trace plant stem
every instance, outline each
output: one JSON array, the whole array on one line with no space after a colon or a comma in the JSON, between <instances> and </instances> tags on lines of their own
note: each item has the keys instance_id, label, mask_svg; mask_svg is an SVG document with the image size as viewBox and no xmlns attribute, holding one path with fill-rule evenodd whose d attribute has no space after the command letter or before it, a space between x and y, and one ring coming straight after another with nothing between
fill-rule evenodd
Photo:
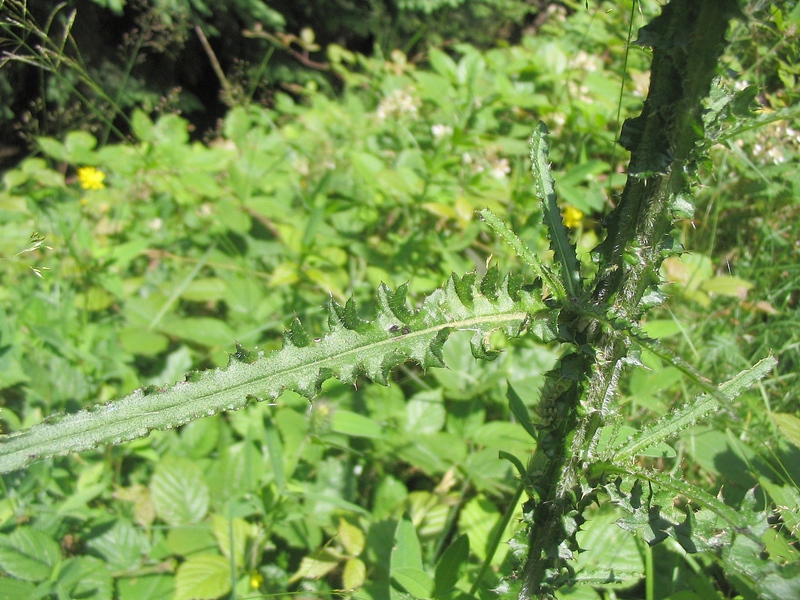
<instances>
[{"instance_id":1,"label":"plant stem","mask_svg":"<svg viewBox=\"0 0 800 600\"><path fill-rule=\"evenodd\" d=\"M624 123L620 143L631 151L627 182L620 203L606 219L607 238L593 251L600 267L589 291L585 309L635 325L647 310L660 302L655 290L659 282L658 272L664 256L674 253L671 232L673 221L670 206L676 197L688 195L695 146L702 133L702 101L708 92L725 44L725 34L730 18L739 13L736 0L672 0L657 17L640 31L637 43L653 48L651 86L641 115ZM581 513L592 492L581 486L584 470L592 459L587 449L614 412L608 401L615 393L620 371L633 340L626 332L607 325L608 321L581 319L576 311L564 310L558 320L564 341L572 342L573 350L562 358L561 365L549 373L540 404L547 416L533 461L541 465L533 506L529 509L529 556L523 571L522 599L548 598L571 577L567 560L577 548L576 533L581 520Z\"/></svg>"}]
</instances>

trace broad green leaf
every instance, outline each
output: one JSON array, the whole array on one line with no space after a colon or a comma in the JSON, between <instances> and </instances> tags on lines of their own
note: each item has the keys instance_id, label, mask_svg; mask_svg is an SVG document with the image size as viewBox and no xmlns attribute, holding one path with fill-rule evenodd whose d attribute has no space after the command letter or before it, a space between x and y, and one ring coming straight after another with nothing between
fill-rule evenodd
<instances>
[{"instance_id":1,"label":"broad green leaf","mask_svg":"<svg viewBox=\"0 0 800 600\"><path fill-rule=\"evenodd\" d=\"M279 490L283 493L286 487L286 475L284 467L284 451L282 443L273 419L271 415L265 417L265 439L268 451L269 459L275 482Z\"/></svg>"},{"instance_id":2,"label":"broad green leaf","mask_svg":"<svg viewBox=\"0 0 800 600\"><path fill-rule=\"evenodd\" d=\"M185 374L192 366L192 355L189 349L186 345L181 345L177 348L168 354L162 371L152 378L148 383L156 385L167 383L171 383L182 380Z\"/></svg>"},{"instance_id":3,"label":"broad green leaf","mask_svg":"<svg viewBox=\"0 0 800 600\"><path fill-rule=\"evenodd\" d=\"M93 151L97 145L97 141L95 137L89 133L84 131L71 131L66 136L64 144L66 152L66 161L74 165L93 164L96 160Z\"/></svg>"},{"instance_id":4,"label":"broad green leaf","mask_svg":"<svg viewBox=\"0 0 800 600\"><path fill-rule=\"evenodd\" d=\"M219 319L211 317L187 317L179 318L172 315L166 315L158 326L160 332L173 337L207 347L219 346L230 347L235 337L232 331L227 323Z\"/></svg>"},{"instance_id":5,"label":"broad green leaf","mask_svg":"<svg viewBox=\"0 0 800 600\"><path fill-rule=\"evenodd\" d=\"M253 222L251 218L245 211L240 203L231 201L224 199L217 200L217 223L218 225L238 234L246 234L252 228ZM226 193L221 189L216 190L212 189L207 195L212 191L216 191L217 195L222 195Z\"/></svg>"},{"instance_id":6,"label":"broad green leaf","mask_svg":"<svg viewBox=\"0 0 800 600\"><path fill-rule=\"evenodd\" d=\"M208 554L191 556L179 566L175 578L175 600L212 600L229 593L232 589L231 580L231 569L229 560L223 556Z\"/></svg>"},{"instance_id":7,"label":"broad green leaf","mask_svg":"<svg viewBox=\"0 0 800 600\"><path fill-rule=\"evenodd\" d=\"M340 519L339 523L338 534L339 538L347 553L352 556L356 556L360 555L364 548L366 540L363 531L358 527L352 524L344 519Z\"/></svg>"},{"instance_id":8,"label":"broad green leaf","mask_svg":"<svg viewBox=\"0 0 800 600\"><path fill-rule=\"evenodd\" d=\"M363 415L342 409L337 409L332 412L331 427L332 431L355 437L360 437L378 439L384 436L381 425L375 421Z\"/></svg>"},{"instance_id":9,"label":"broad green leaf","mask_svg":"<svg viewBox=\"0 0 800 600\"><path fill-rule=\"evenodd\" d=\"M468 536L462 534L451 543L442 555L436 567L435 576L434 580L435 584L433 592L433 597L440 597L446 594L452 590L465 571L469 560L469 540Z\"/></svg>"},{"instance_id":10,"label":"broad green leaf","mask_svg":"<svg viewBox=\"0 0 800 600\"><path fill-rule=\"evenodd\" d=\"M220 437L220 433L221 425L219 420L214 418L193 421L181 428L180 434L182 446L185 450L187 457L194 459L198 459L206 456L214 450Z\"/></svg>"},{"instance_id":11,"label":"broad green leaf","mask_svg":"<svg viewBox=\"0 0 800 600\"><path fill-rule=\"evenodd\" d=\"M103 523L95 526L86 540L86 546L95 556L99 555L109 567L115 571L132 571L142 563L147 552L148 546L141 530L136 528L129 520L120 517L109 523Z\"/></svg>"},{"instance_id":12,"label":"broad green leaf","mask_svg":"<svg viewBox=\"0 0 800 600\"><path fill-rule=\"evenodd\" d=\"M212 501L216 503L226 501L237 494L254 493L265 474L266 465L260 446L248 441L233 443L219 450L219 454L207 473L207 480L212 496Z\"/></svg>"},{"instance_id":13,"label":"broad green leaf","mask_svg":"<svg viewBox=\"0 0 800 600\"><path fill-rule=\"evenodd\" d=\"M178 526L170 528L166 537L166 542L167 546L172 553L182 557L187 557L191 555L201 553L206 554L214 551L217 547L217 543L212 531L210 522L206 521L205 522L192 525Z\"/></svg>"},{"instance_id":14,"label":"broad green leaf","mask_svg":"<svg viewBox=\"0 0 800 600\"><path fill-rule=\"evenodd\" d=\"M662 264L661 269L669 282L675 284L683 295L697 302L703 306L708 306L710 301L706 292L702 291L701 286L713 276L713 266L709 257L699 254L685 254L680 256L672 256L665 259Z\"/></svg>"},{"instance_id":15,"label":"broad green leaf","mask_svg":"<svg viewBox=\"0 0 800 600\"><path fill-rule=\"evenodd\" d=\"M173 600L174 596L175 584L173 575L159 574L154 575L138 575L134 577L120 577L115 580L119 600Z\"/></svg>"},{"instance_id":16,"label":"broad green leaf","mask_svg":"<svg viewBox=\"0 0 800 600\"><path fill-rule=\"evenodd\" d=\"M421 549L415 528L411 520L405 517L398 522L395 532L394 541L394 547L391 556L390 570L392 574L397 569L411 569L422 570L423 568Z\"/></svg>"},{"instance_id":17,"label":"broad green leaf","mask_svg":"<svg viewBox=\"0 0 800 600\"><path fill-rule=\"evenodd\" d=\"M390 475L386 475L377 485L373 501L372 513L375 519L383 519L390 515L394 510L398 508L408 495L408 491L404 483Z\"/></svg>"},{"instance_id":18,"label":"broad green leaf","mask_svg":"<svg viewBox=\"0 0 800 600\"><path fill-rule=\"evenodd\" d=\"M356 152L351 152L350 157L356 174L361 175L365 180L374 181L375 176L380 172L384 170L385 166L383 162L377 157L370 153Z\"/></svg>"},{"instance_id":19,"label":"broad green leaf","mask_svg":"<svg viewBox=\"0 0 800 600\"><path fill-rule=\"evenodd\" d=\"M297 570L290 580L292 582L298 581L302 579L318 579L325 576L338 566L342 559L340 555L334 551L326 548L303 557Z\"/></svg>"},{"instance_id":20,"label":"broad green leaf","mask_svg":"<svg viewBox=\"0 0 800 600\"><path fill-rule=\"evenodd\" d=\"M671 336L681 332L681 327L679 323L673 319L651 319L642 325L642 329L645 334L651 338L658 339Z\"/></svg>"},{"instance_id":21,"label":"broad green leaf","mask_svg":"<svg viewBox=\"0 0 800 600\"><path fill-rule=\"evenodd\" d=\"M23 526L17 528L9 534L0 534L0 567L9 574L22 580L36 582L42 581L50 577L53 569L60 559L61 553L59 545L46 534L31 527Z\"/></svg>"},{"instance_id":22,"label":"broad green leaf","mask_svg":"<svg viewBox=\"0 0 800 600\"><path fill-rule=\"evenodd\" d=\"M458 464L467 456L467 446L465 440L448 432L439 432L432 434L418 435L414 436L413 440L409 440L407 434L396 438L395 444L399 446L396 451L398 457L431 475L444 473L452 464Z\"/></svg>"},{"instance_id":23,"label":"broad green leaf","mask_svg":"<svg viewBox=\"0 0 800 600\"><path fill-rule=\"evenodd\" d=\"M60 588L69 590L70 598L82 598L102 600L113 598L114 582L111 571L105 562L92 556L78 556L65 561L58 575L58 583Z\"/></svg>"},{"instance_id":24,"label":"broad green leaf","mask_svg":"<svg viewBox=\"0 0 800 600\"><path fill-rule=\"evenodd\" d=\"M21 600L36 597L34 593L36 587L33 583L3 576L0 580L0 600Z\"/></svg>"},{"instance_id":25,"label":"broad green leaf","mask_svg":"<svg viewBox=\"0 0 800 600\"><path fill-rule=\"evenodd\" d=\"M452 96L455 92L450 78L428 71L417 70L412 74L417 84L417 89L421 98L426 101L439 106L449 106L450 104L447 99L448 95Z\"/></svg>"},{"instance_id":26,"label":"broad green leaf","mask_svg":"<svg viewBox=\"0 0 800 600\"><path fill-rule=\"evenodd\" d=\"M180 295L182 299L195 302L215 302L223 298L227 289L227 285L223 280L213 277L208 278L194 279L181 291Z\"/></svg>"},{"instance_id":27,"label":"broad green leaf","mask_svg":"<svg viewBox=\"0 0 800 600\"><path fill-rule=\"evenodd\" d=\"M405 430L415 434L432 434L441 430L445 423L446 411L443 402L443 391L441 387L436 389L419 392L409 399L406 406L406 420Z\"/></svg>"},{"instance_id":28,"label":"broad green leaf","mask_svg":"<svg viewBox=\"0 0 800 600\"><path fill-rule=\"evenodd\" d=\"M131 120L131 127L134 134L140 141L151 141L153 128L153 123L144 111L136 109L133 113Z\"/></svg>"},{"instance_id":29,"label":"broad green leaf","mask_svg":"<svg viewBox=\"0 0 800 600\"><path fill-rule=\"evenodd\" d=\"M424 599L430 597L434 587L434 580L424 570L408 567L402 567L394 569L393 567L391 575L393 582L393 587L399 586L404 591L409 593L415 598Z\"/></svg>"},{"instance_id":30,"label":"broad green leaf","mask_svg":"<svg viewBox=\"0 0 800 600\"><path fill-rule=\"evenodd\" d=\"M447 54L440 50L433 48L429 53L428 57L431 65L435 71L442 75L452 82L458 81L458 67L454 61Z\"/></svg>"},{"instance_id":31,"label":"broad green leaf","mask_svg":"<svg viewBox=\"0 0 800 600\"><path fill-rule=\"evenodd\" d=\"M499 450L495 448L486 448L470 453L461 465L477 490L499 493L507 486L512 467L508 462L498 460Z\"/></svg>"},{"instance_id":32,"label":"broad green leaf","mask_svg":"<svg viewBox=\"0 0 800 600\"><path fill-rule=\"evenodd\" d=\"M470 436L474 443L489 449L504 450L520 456L525 456L530 454L535 445L535 441L530 436L519 424L503 421L490 421L479 426Z\"/></svg>"},{"instance_id":33,"label":"broad green leaf","mask_svg":"<svg viewBox=\"0 0 800 600\"><path fill-rule=\"evenodd\" d=\"M113 304L117 300L103 288L98 286L92 286L87 288L85 292L80 292L75 295L75 301L77 305L85 308L85 310L95 312L103 311Z\"/></svg>"},{"instance_id":34,"label":"broad green leaf","mask_svg":"<svg viewBox=\"0 0 800 600\"><path fill-rule=\"evenodd\" d=\"M200 522L205 516L209 506L209 490L202 472L196 462L187 458L168 456L157 465L150 483L151 496L157 515L170 525L182 525Z\"/></svg>"},{"instance_id":35,"label":"broad green leaf","mask_svg":"<svg viewBox=\"0 0 800 600\"><path fill-rule=\"evenodd\" d=\"M180 165L183 159L189 154L190 150L187 145L189 138L188 126L189 124L187 120L175 114L167 114L160 117L154 124L150 133L152 137L149 141L153 141L156 145L161 147L172 159L174 164Z\"/></svg>"},{"instance_id":36,"label":"broad green leaf","mask_svg":"<svg viewBox=\"0 0 800 600\"><path fill-rule=\"evenodd\" d=\"M788 441L798 448L800 448L800 418L793 414L787 413L773 413L770 415L780 431Z\"/></svg>"},{"instance_id":37,"label":"broad green leaf","mask_svg":"<svg viewBox=\"0 0 800 600\"><path fill-rule=\"evenodd\" d=\"M588 160L572 167L562 176L558 180L559 184L575 185L583 182L591 176L606 172L610 168L609 164L600 160L595 159Z\"/></svg>"},{"instance_id":38,"label":"broad green leaf","mask_svg":"<svg viewBox=\"0 0 800 600\"><path fill-rule=\"evenodd\" d=\"M754 284L741 278L730 276L715 276L702 283L701 289L707 292L723 296L737 298L741 300L745 299L749 290L753 288Z\"/></svg>"},{"instance_id":39,"label":"broad green leaf","mask_svg":"<svg viewBox=\"0 0 800 600\"><path fill-rule=\"evenodd\" d=\"M41 137L36 140L38 145L45 154L57 161L63 162L67 162L67 157L68 155L67 150L61 142L53 138L47 137Z\"/></svg>"},{"instance_id":40,"label":"broad green leaf","mask_svg":"<svg viewBox=\"0 0 800 600\"><path fill-rule=\"evenodd\" d=\"M322 504L329 504L345 511L363 515L364 516L369 516L369 511L358 505L341 498L338 496L322 494L314 492L306 491L302 494L304 498L318 502Z\"/></svg>"},{"instance_id":41,"label":"broad green leaf","mask_svg":"<svg viewBox=\"0 0 800 600\"><path fill-rule=\"evenodd\" d=\"M233 556L233 563L239 568L243 568L244 564L245 550L247 543L253 536L253 526L242 518L236 517L229 519L215 513L212 517L212 530L220 549L225 557L229 559Z\"/></svg>"},{"instance_id":42,"label":"broad green leaf","mask_svg":"<svg viewBox=\"0 0 800 600\"><path fill-rule=\"evenodd\" d=\"M144 356L157 356L166 350L169 345L169 340L165 335L142 328L136 327L127 327L120 330L119 335L120 343L125 350L130 353Z\"/></svg>"},{"instance_id":43,"label":"broad green leaf","mask_svg":"<svg viewBox=\"0 0 800 600\"><path fill-rule=\"evenodd\" d=\"M559 589L556 594L556 598L559 600L603 600L604 596L600 594L593 588L588 586L577 585L570 587L565 586Z\"/></svg>"},{"instance_id":44,"label":"broad green leaf","mask_svg":"<svg viewBox=\"0 0 800 600\"><path fill-rule=\"evenodd\" d=\"M502 516L494 505L486 497L476 497L469 501L464 507L459 515L459 527L469 538L471 552L481 561L486 559L487 549L493 529L500 520ZM504 559L508 549L508 545L501 545L497 550L491 564L499 564Z\"/></svg>"},{"instance_id":45,"label":"broad green leaf","mask_svg":"<svg viewBox=\"0 0 800 600\"><path fill-rule=\"evenodd\" d=\"M365 584L367 575L367 568L363 561L358 558L349 558L345 563L342 575L343 586L345 590L355 590L361 587Z\"/></svg>"}]
</instances>

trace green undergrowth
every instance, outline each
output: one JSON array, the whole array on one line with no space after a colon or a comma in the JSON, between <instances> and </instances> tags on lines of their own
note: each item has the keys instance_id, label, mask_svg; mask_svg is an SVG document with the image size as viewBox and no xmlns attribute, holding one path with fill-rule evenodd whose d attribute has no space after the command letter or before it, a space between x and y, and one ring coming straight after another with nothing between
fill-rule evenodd
<instances>
[{"instance_id":1,"label":"green undergrowth","mask_svg":"<svg viewBox=\"0 0 800 600\"><path fill-rule=\"evenodd\" d=\"M191 143L187 122L174 114L153 120L140 110L131 116L131 142L105 146L83 131L39 140L40 152L4 174L0 203L0 389L4 474L0 513L0 593L13 598L220 598L224 597L489 598L517 592L533 539L525 528L557 504L555 546L542 549L543 579L562 598L788 598L796 594L800 420L797 415L797 179L791 166L798 149L792 58L797 41L779 42L799 21L794 11L756 13L733 28L726 63L736 70L711 90L706 133L711 156L698 166L695 213L684 196L669 204L677 245L664 252L659 285L644 301L660 305L643 318L591 303L591 285L614 270L591 258L610 205L619 206L627 153L613 148L622 120L642 110L650 52L631 45L622 79L627 34L653 16L600 3L564 19L559 15L519 45L479 51L467 44L428 51L425 62L413 63L401 52L365 57L331 45L327 57L345 85L339 98L308 87L299 95L278 94L272 107L233 107L209 144ZM626 343L626 353L613 355L605 386L582 380L593 330ZM548 504L547 473L562 464L582 477ZM577 415L588 425L553 445L560 423ZM619 256L622 270L636 267L637 253ZM537 129L533 154L527 141L539 118L551 129ZM563 409L583 392L581 409ZM571 443L582 449L558 462ZM758 61L770 49L778 60Z\"/></svg>"}]
</instances>

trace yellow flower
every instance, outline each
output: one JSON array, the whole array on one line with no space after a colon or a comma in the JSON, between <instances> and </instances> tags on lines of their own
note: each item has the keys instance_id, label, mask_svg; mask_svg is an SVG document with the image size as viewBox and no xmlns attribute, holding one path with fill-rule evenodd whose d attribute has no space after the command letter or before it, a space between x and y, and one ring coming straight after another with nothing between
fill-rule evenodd
<instances>
[{"instance_id":1,"label":"yellow flower","mask_svg":"<svg viewBox=\"0 0 800 600\"><path fill-rule=\"evenodd\" d=\"M576 208L572 206L566 206L563 211L563 215L564 223L568 228L574 228L581 224L584 215L581 211Z\"/></svg>"},{"instance_id":2,"label":"yellow flower","mask_svg":"<svg viewBox=\"0 0 800 600\"><path fill-rule=\"evenodd\" d=\"M252 572L250 576L250 585L251 589L258 589L264 581L264 578L262 574L258 572Z\"/></svg>"},{"instance_id":3,"label":"yellow flower","mask_svg":"<svg viewBox=\"0 0 800 600\"><path fill-rule=\"evenodd\" d=\"M106 188L104 184L105 174L101 171L93 167L83 167L78 169L77 173L80 185L83 189L90 190L98 190Z\"/></svg>"}]
</instances>

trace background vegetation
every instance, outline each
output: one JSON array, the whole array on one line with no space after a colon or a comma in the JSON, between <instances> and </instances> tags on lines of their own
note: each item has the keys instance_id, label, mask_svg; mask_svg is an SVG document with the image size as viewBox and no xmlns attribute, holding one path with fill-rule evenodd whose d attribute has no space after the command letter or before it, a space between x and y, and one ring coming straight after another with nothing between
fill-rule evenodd
<instances>
[{"instance_id":1,"label":"background vegetation","mask_svg":"<svg viewBox=\"0 0 800 600\"><path fill-rule=\"evenodd\" d=\"M378 283L409 284L412 296L430 292L450 275L518 261L473 215L488 205L535 249L548 250L528 172L528 137L537 118L549 123L557 189L587 272L594 268L587 251L597 244L597 222L617 200L626 153L615 145L621 121L639 110L647 89L648 51L627 44L628 36L659 10L655 3L530 6L509 2L370 4L369 19L357 19L334 2L309 3L303 15L280 3L141 5L66 5L51 18L34 4L4 3L2 89L7 113L37 150L5 171L0 199L0 391L3 432L30 426L47 415L113 399L143 385L178 381L189 369L225 364L236 346L274 348L295 315L315 331L324 330L323 298L356 298L367 311ZM462 339L445 347L446 371L400 367L391 386L348 387L331 381L313 405L293 394L121 446L38 464L4 478L0 514L0 593L7 597L194 598L281 596L399 598L389 572L398 520L410 516L409 548L418 543L420 566L438 581L437 565L461 564L443 598L469 591L517 482L511 464L497 460L498 449L526 458L533 442L508 411L507 384L532 403L559 349L523 340L493 363L475 363ZM737 507L747 496L775 521L763 538L775 563L797 563L800 427L798 416L798 215L797 38L800 8L753 2L733 29L720 83L739 92L698 181L695 218L685 220L681 240L690 253L668 260L662 270L669 302L648 320L647 331L692 360L709 379L722 382L772 350L781 362L773 376L731 406L680 435L672 457L645 457L644 464L689 480ZM562 591L568 597L695 598L753 597L753 585L743 574L720 568L712 553L688 554L672 540L651 549L614 525L620 515L608 508L579 536L587 560L626 575L624 583ZM623 383L626 422L646 423L695 395L675 369L648 355ZM78 33L121 16L137 24L114 60L102 44L87 49ZM485 598L519 565L512 546L500 545L479 592ZM211 102L178 87L195 72L196 81L215 81ZM467 560L454 559L459 535L470 539ZM38 85L32 99L21 91L33 72Z\"/></svg>"}]
</instances>

